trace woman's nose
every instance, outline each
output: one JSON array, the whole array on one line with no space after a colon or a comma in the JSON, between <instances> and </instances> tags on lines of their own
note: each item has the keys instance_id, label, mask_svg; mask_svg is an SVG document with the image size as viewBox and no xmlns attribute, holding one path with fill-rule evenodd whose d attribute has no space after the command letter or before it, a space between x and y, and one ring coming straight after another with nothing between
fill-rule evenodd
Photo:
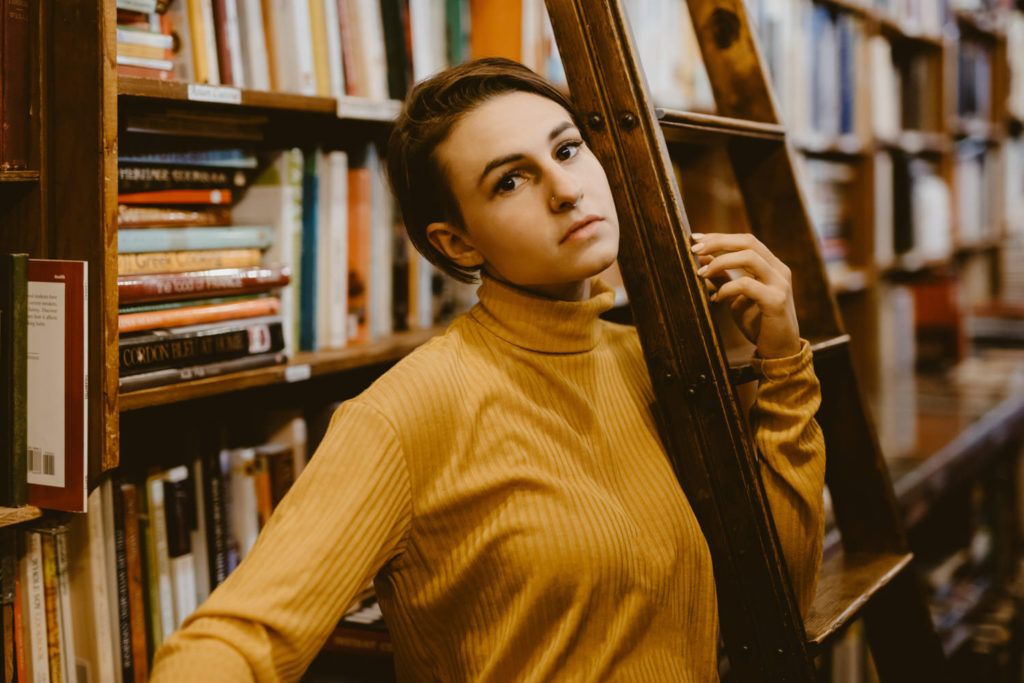
<instances>
[{"instance_id":1,"label":"woman's nose","mask_svg":"<svg viewBox=\"0 0 1024 683\"><path fill-rule=\"evenodd\" d=\"M571 210L578 205L583 196L583 189L581 184L575 176L560 169L552 174L550 205L551 209L556 212Z\"/></svg>"}]
</instances>

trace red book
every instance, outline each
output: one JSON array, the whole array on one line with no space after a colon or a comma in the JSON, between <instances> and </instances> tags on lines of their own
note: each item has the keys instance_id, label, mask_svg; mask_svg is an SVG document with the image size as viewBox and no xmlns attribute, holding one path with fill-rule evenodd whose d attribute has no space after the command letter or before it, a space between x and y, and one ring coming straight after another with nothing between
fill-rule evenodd
<instances>
[{"instance_id":1,"label":"red book","mask_svg":"<svg viewBox=\"0 0 1024 683\"><path fill-rule=\"evenodd\" d=\"M31 47L31 11L36 5L26 0L0 0L0 62L2 69L0 80L0 169L23 169L27 167L29 151L30 88L32 69L32 56L35 52Z\"/></svg>"},{"instance_id":2,"label":"red book","mask_svg":"<svg viewBox=\"0 0 1024 683\"><path fill-rule=\"evenodd\" d=\"M213 0L212 5L214 19L216 43L218 57L221 85L235 85L232 65L231 42L228 35L229 31L226 0Z\"/></svg>"},{"instance_id":3,"label":"red book","mask_svg":"<svg viewBox=\"0 0 1024 683\"><path fill-rule=\"evenodd\" d=\"M124 204L181 205L230 205L232 200L232 194L230 189L175 189L121 194L118 195L118 202Z\"/></svg>"},{"instance_id":4,"label":"red book","mask_svg":"<svg viewBox=\"0 0 1024 683\"><path fill-rule=\"evenodd\" d=\"M202 298L261 292L290 283L290 270L285 266L258 266L249 268L226 268L188 272L124 275L118 277L119 304L123 305L156 301Z\"/></svg>"},{"instance_id":5,"label":"red book","mask_svg":"<svg viewBox=\"0 0 1024 683\"><path fill-rule=\"evenodd\" d=\"M155 79L160 80L174 80L174 75L172 71L159 69L155 69L123 64L118 64L116 67L118 75Z\"/></svg>"},{"instance_id":6,"label":"red book","mask_svg":"<svg viewBox=\"0 0 1024 683\"><path fill-rule=\"evenodd\" d=\"M88 377L87 354L87 263L82 261L30 260L28 267L28 425L28 502L39 507L77 512L86 511L88 459L87 396Z\"/></svg>"}]
</instances>

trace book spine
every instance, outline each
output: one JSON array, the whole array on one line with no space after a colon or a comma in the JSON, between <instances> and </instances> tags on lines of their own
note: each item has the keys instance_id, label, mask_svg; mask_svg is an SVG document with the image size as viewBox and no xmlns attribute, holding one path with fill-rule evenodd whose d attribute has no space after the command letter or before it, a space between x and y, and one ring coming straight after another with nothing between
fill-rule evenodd
<instances>
[{"instance_id":1,"label":"book spine","mask_svg":"<svg viewBox=\"0 0 1024 683\"><path fill-rule=\"evenodd\" d=\"M119 377L119 391L127 392L209 377L281 364L285 362L286 356L282 353L270 353L253 355L230 360L177 368L172 368Z\"/></svg>"},{"instance_id":2,"label":"book spine","mask_svg":"<svg viewBox=\"0 0 1024 683\"><path fill-rule=\"evenodd\" d=\"M257 489L254 479L256 463L256 453L254 448L236 448L229 452L230 464L229 485L230 491L228 508L232 536L236 545L239 560L243 559L255 542L259 532L260 515Z\"/></svg>"},{"instance_id":3,"label":"book spine","mask_svg":"<svg viewBox=\"0 0 1024 683\"><path fill-rule=\"evenodd\" d=\"M120 652L123 681L127 683L134 680L134 650L132 644L132 631L129 590L129 581L125 533L123 501L115 485L112 503L113 508L114 542L118 628L118 641Z\"/></svg>"},{"instance_id":4,"label":"book spine","mask_svg":"<svg viewBox=\"0 0 1024 683\"><path fill-rule=\"evenodd\" d=\"M16 595L17 537L14 529L0 529L0 640L2 640L2 667L0 671L3 683L12 683L15 679L15 663L14 612Z\"/></svg>"},{"instance_id":5,"label":"book spine","mask_svg":"<svg viewBox=\"0 0 1024 683\"><path fill-rule=\"evenodd\" d=\"M125 254L118 254L118 275L145 274L167 272L181 272L229 268L252 267L259 265L261 256L260 249L247 249L158 252Z\"/></svg>"},{"instance_id":6,"label":"book spine","mask_svg":"<svg viewBox=\"0 0 1024 683\"><path fill-rule=\"evenodd\" d=\"M168 300L177 300L238 294L257 293L288 284L290 279L288 270L282 266L260 267L261 268L199 271L177 274L122 275L118 277L118 296L120 305Z\"/></svg>"},{"instance_id":7,"label":"book spine","mask_svg":"<svg viewBox=\"0 0 1024 683\"><path fill-rule=\"evenodd\" d=\"M188 486L188 468L183 465L171 469L165 474L164 487L167 529L167 538L174 598L175 627L180 627L185 618L196 609L195 569L191 548L190 504Z\"/></svg>"},{"instance_id":8,"label":"book spine","mask_svg":"<svg viewBox=\"0 0 1024 683\"><path fill-rule=\"evenodd\" d=\"M270 74L262 7L260 0L238 0L238 10L240 17L242 48L247 87L256 90L266 91L271 89L270 84Z\"/></svg>"},{"instance_id":9,"label":"book spine","mask_svg":"<svg viewBox=\"0 0 1024 683\"><path fill-rule=\"evenodd\" d=\"M214 207L198 210L177 208L119 205L118 210L118 228L160 227L191 227L232 225L232 220L230 207Z\"/></svg>"},{"instance_id":10,"label":"book spine","mask_svg":"<svg viewBox=\"0 0 1024 683\"><path fill-rule=\"evenodd\" d=\"M42 540L39 532L25 532L26 550L23 560L25 568L23 573L26 599L24 619L28 621L26 651L27 661L26 672L34 683L47 683L49 679L49 666L47 646L47 637L42 549Z\"/></svg>"},{"instance_id":11,"label":"book spine","mask_svg":"<svg viewBox=\"0 0 1024 683\"><path fill-rule=\"evenodd\" d=\"M165 70L161 70L118 63L116 69L118 75L163 80L172 80L174 76L173 72Z\"/></svg>"},{"instance_id":12,"label":"book spine","mask_svg":"<svg viewBox=\"0 0 1024 683\"><path fill-rule=\"evenodd\" d=\"M158 602L151 605L151 609L157 610L160 621L160 631L153 634L154 642L154 649L158 648L162 643L175 630L173 591L170 569L167 538L165 496L162 474L148 477L146 481L148 495L150 532L153 536L156 562L156 572L158 579Z\"/></svg>"},{"instance_id":13,"label":"book spine","mask_svg":"<svg viewBox=\"0 0 1024 683\"><path fill-rule=\"evenodd\" d=\"M136 57L121 54L117 54L116 63L119 66L133 67L141 69L147 69L171 73L174 65L170 60Z\"/></svg>"},{"instance_id":14,"label":"book spine","mask_svg":"<svg viewBox=\"0 0 1024 683\"><path fill-rule=\"evenodd\" d=\"M122 56L145 59L156 60L164 60L165 54L165 49L161 46L150 45L137 43L123 43L119 40L117 47L117 53L119 57ZM136 32L142 34L140 30ZM153 34L159 36L160 34Z\"/></svg>"},{"instance_id":15,"label":"book spine","mask_svg":"<svg viewBox=\"0 0 1024 683\"><path fill-rule=\"evenodd\" d=\"M124 194L164 190L195 189L215 190L224 188L243 187L247 182L247 176L242 170L223 167L154 164L120 163L118 170L118 191Z\"/></svg>"},{"instance_id":16,"label":"book spine","mask_svg":"<svg viewBox=\"0 0 1024 683\"><path fill-rule=\"evenodd\" d=\"M70 580L70 567L68 547L68 529L64 525L54 528L54 537L56 556L58 609L61 638L62 664L64 675L64 680L68 683L76 683L78 678L75 658L76 646L73 625Z\"/></svg>"},{"instance_id":17,"label":"book spine","mask_svg":"<svg viewBox=\"0 0 1024 683\"><path fill-rule=\"evenodd\" d=\"M31 48L31 20L32 4L27 0L5 0L0 6L3 10L0 32L3 72L0 82L0 169L27 169L29 152L30 88L32 69L31 56L35 53Z\"/></svg>"},{"instance_id":18,"label":"book spine","mask_svg":"<svg viewBox=\"0 0 1024 683\"><path fill-rule=\"evenodd\" d=\"M217 55L219 63L220 75L220 85L236 85L233 70L233 61L231 53L231 43L227 35L228 29L227 10L226 5L228 0L212 0L212 7L214 23L214 31Z\"/></svg>"},{"instance_id":19,"label":"book spine","mask_svg":"<svg viewBox=\"0 0 1024 683\"><path fill-rule=\"evenodd\" d=\"M230 205L232 201L232 193L230 189L170 189L142 192L122 193L118 195L118 201L127 204L176 205Z\"/></svg>"},{"instance_id":20,"label":"book spine","mask_svg":"<svg viewBox=\"0 0 1024 683\"><path fill-rule=\"evenodd\" d=\"M265 226L233 226L226 227L139 228L135 229L122 228L118 230L118 252L125 253L246 249L266 249L273 241L273 229Z\"/></svg>"},{"instance_id":21,"label":"book spine","mask_svg":"<svg viewBox=\"0 0 1024 683\"><path fill-rule=\"evenodd\" d=\"M271 315L279 313L279 300L275 297L266 297L252 300L204 306L195 306L159 311L123 314L119 315L118 326L119 332L128 332L146 330L162 327L171 327Z\"/></svg>"},{"instance_id":22,"label":"book spine","mask_svg":"<svg viewBox=\"0 0 1024 683\"><path fill-rule=\"evenodd\" d=\"M195 572L196 604L200 605L208 598L211 591L207 539L208 535L207 524L206 503L204 493L204 485L205 475L203 457L196 457L192 462L192 473L190 483L190 492L194 513L191 517L191 543Z\"/></svg>"},{"instance_id":23,"label":"book spine","mask_svg":"<svg viewBox=\"0 0 1024 683\"><path fill-rule=\"evenodd\" d=\"M301 251L300 281L299 350L314 351L319 347L316 332L317 290L317 266L319 209L317 165L318 153L306 153L303 162Z\"/></svg>"},{"instance_id":24,"label":"book spine","mask_svg":"<svg viewBox=\"0 0 1024 683\"><path fill-rule=\"evenodd\" d=\"M227 541L228 529L225 505L225 483L220 461L220 454L216 453L207 458L206 465L207 475L204 481L205 508L207 512L207 533L208 556L211 590L225 580L229 572L228 561L228 545Z\"/></svg>"},{"instance_id":25,"label":"book spine","mask_svg":"<svg viewBox=\"0 0 1024 683\"><path fill-rule=\"evenodd\" d=\"M142 560L139 535L139 518L137 502L138 498L136 486L132 483L125 482L120 485L120 502L123 508L123 517L129 605L129 615L131 627L131 643L134 667L134 679L136 683L144 683L148 679L145 606L144 599Z\"/></svg>"},{"instance_id":26,"label":"book spine","mask_svg":"<svg viewBox=\"0 0 1024 683\"><path fill-rule=\"evenodd\" d=\"M16 676L15 680L19 682L29 682L25 639L26 635L25 628L25 615L24 617L26 599L25 594L26 587L20 571L15 581L15 600L13 613L14 631L15 671Z\"/></svg>"},{"instance_id":27,"label":"book spine","mask_svg":"<svg viewBox=\"0 0 1024 683\"><path fill-rule=\"evenodd\" d=\"M142 341L122 338L119 351L121 375L125 375L172 367L224 360L261 353L280 351L283 347L282 325L280 321L267 322L256 322L237 328L216 331L198 336L191 334L175 337L173 332L163 338L149 339Z\"/></svg>"},{"instance_id":28,"label":"book spine","mask_svg":"<svg viewBox=\"0 0 1024 683\"><path fill-rule=\"evenodd\" d=\"M0 390L3 401L0 416L0 433L4 433L3 454L3 469L0 474L0 503L11 507L23 505L27 502L27 345L28 315L27 299L28 261L27 254L10 254L3 257L3 280L5 291L0 302L0 315L4 316L0 324Z\"/></svg>"},{"instance_id":29,"label":"book spine","mask_svg":"<svg viewBox=\"0 0 1024 683\"><path fill-rule=\"evenodd\" d=\"M119 52L123 46L134 45L153 48L162 51L174 48L173 47L173 36L155 32L123 27L119 26L116 30L116 39Z\"/></svg>"},{"instance_id":30,"label":"book spine","mask_svg":"<svg viewBox=\"0 0 1024 683\"><path fill-rule=\"evenodd\" d=\"M38 535L41 547L45 621L46 625L46 649L49 675L51 683L62 683L64 679L62 663L62 657L58 608L56 555L53 535L47 529L33 533Z\"/></svg>"}]
</instances>

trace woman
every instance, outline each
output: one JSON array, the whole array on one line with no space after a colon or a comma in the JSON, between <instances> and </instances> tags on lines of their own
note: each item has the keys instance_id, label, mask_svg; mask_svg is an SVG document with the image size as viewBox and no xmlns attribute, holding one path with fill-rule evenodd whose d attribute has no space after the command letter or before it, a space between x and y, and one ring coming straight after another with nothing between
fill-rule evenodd
<instances>
[{"instance_id":1,"label":"woman","mask_svg":"<svg viewBox=\"0 0 1024 683\"><path fill-rule=\"evenodd\" d=\"M389 172L412 242L434 263L461 280L480 274L479 304L337 411L323 443L242 564L156 655L154 681L296 679L310 662L354 595L372 576L392 635L399 679L420 681L536 681L559 680L704 681L716 679L718 626L714 584L708 548L658 438L650 409L653 395L635 330L598 319L613 303L612 293L594 276L615 260L619 226L607 177L583 139L570 104L559 92L523 66L504 60L482 60L451 69L413 88L393 134L388 156ZM693 236L706 278L737 268L748 274L722 286L713 296L732 305L739 321L757 346L756 367L763 377L753 414L766 489L799 601L808 605L820 561L824 449L814 417L819 398L807 344L799 339L787 268L756 240L742 235Z\"/></svg>"}]
</instances>

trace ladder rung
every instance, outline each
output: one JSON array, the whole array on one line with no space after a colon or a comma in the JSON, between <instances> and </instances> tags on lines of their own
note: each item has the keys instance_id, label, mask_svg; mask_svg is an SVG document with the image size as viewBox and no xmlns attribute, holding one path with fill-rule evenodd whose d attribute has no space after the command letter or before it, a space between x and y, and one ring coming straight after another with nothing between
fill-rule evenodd
<instances>
[{"instance_id":1,"label":"ladder rung","mask_svg":"<svg viewBox=\"0 0 1024 683\"><path fill-rule=\"evenodd\" d=\"M785 129L782 125L725 117L716 115L657 108L655 112L667 140L684 141L695 133L716 133L726 136L741 137L783 141L785 137Z\"/></svg>"},{"instance_id":2,"label":"ladder rung","mask_svg":"<svg viewBox=\"0 0 1024 683\"><path fill-rule=\"evenodd\" d=\"M814 655L822 644L854 619L871 598L905 569L913 557L912 553L875 553L861 552L848 554L840 552L824 561L822 565L815 598L805 622L809 650Z\"/></svg>"},{"instance_id":3,"label":"ladder rung","mask_svg":"<svg viewBox=\"0 0 1024 683\"><path fill-rule=\"evenodd\" d=\"M750 361L753 346L743 348L727 350L730 382L734 385L743 384L757 379ZM847 334L843 334L819 340L810 340L810 347L813 354L820 356L825 355L834 350L847 346L851 338Z\"/></svg>"}]
</instances>

